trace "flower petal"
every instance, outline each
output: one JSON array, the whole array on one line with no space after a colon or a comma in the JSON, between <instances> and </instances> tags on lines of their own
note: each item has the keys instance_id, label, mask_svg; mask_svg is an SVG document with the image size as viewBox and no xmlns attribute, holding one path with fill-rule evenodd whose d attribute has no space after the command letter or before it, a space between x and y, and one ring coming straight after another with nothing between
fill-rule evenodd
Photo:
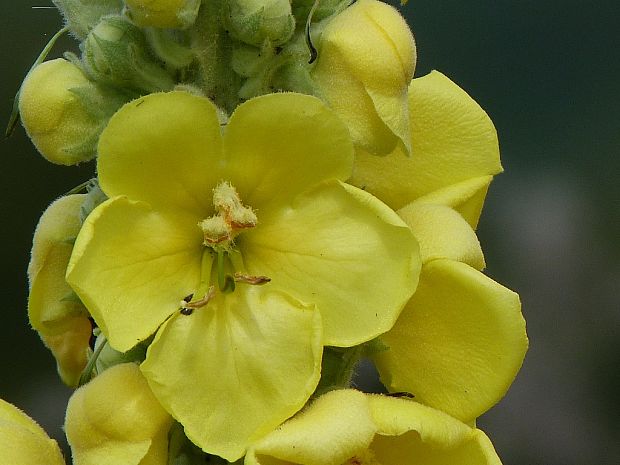
<instances>
[{"instance_id":1,"label":"flower petal","mask_svg":"<svg viewBox=\"0 0 620 465\"><path fill-rule=\"evenodd\" d=\"M474 178L447 186L432 192L416 199L417 203L425 203L448 206L460 213L473 229L476 229L488 189L493 177L489 175Z\"/></svg>"},{"instance_id":2,"label":"flower petal","mask_svg":"<svg viewBox=\"0 0 620 465\"><path fill-rule=\"evenodd\" d=\"M344 183L325 183L295 199L291 205L280 209L268 217L253 230L240 237L238 242L247 270L250 274L265 275L271 278L271 286L284 290L302 301L316 303L323 320L325 345L350 346L365 342L390 329L404 305L415 290L420 267L418 246L410 230L395 213L371 195Z\"/></svg>"},{"instance_id":3,"label":"flower petal","mask_svg":"<svg viewBox=\"0 0 620 465\"><path fill-rule=\"evenodd\" d=\"M410 131L407 113L407 87L413 75L416 61L416 53L414 39L406 22L396 9L379 1L369 0L360 0L332 18L322 32L318 47L318 59L312 73L322 95L348 126L355 143L374 154L386 155L400 145L408 154L410 150Z\"/></svg>"},{"instance_id":4,"label":"flower petal","mask_svg":"<svg viewBox=\"0 0 620 465\"><path fill-rule=\"evenodd\" d=\"M465 263L479 270L485 267L484 257L477 236L469 224L454 210L446 206L421 203L415 201L396 212L412 230L420 246L420 253L423 264L436 259L445 258Z\"/></svg>"},{"instance_id":5,"label":"flower petal","mask_svg":"<svg viewBox=\"0 0 620 465\"><path fill-rule=\"evenodd\" d=\"M496 132L492 122L478 104L453 82L439 72L433 72L428 75L411 81L409 88L409 109L411 132L412 156L408 157L398 149L386 157L378 158L360 150L356 155L354 174L350 182L374 194L394 209L398 209L415 199L436 190L471 178L497 174L502 171Z\"/></svg>"},{"instance_id":6,"label":"flower petal","mask_svg":"<svg viewBox=\"0 0 620 465\"><path fill-rule=\"evenodd\" d=\"M34 235L30 262L28 268L30 287L28 306L28 312L30 323L39 333L46 346L51 350L57 362L57 369L64 383L75 386L86 363L92 329L86 309L77 299L71 299L72 291L65 279L65 274L73 248L73 242L81 227L80 210L86 195L70 195L57 200L46 209L40 220Z\"/></svg>"},{"instance_id":7,"label":"flower petal","mask_svg":"<svg viewBox=\"0 0 620 465\"><path fill-rule=\"evenodd\" d=\"M136 364L128 363L115 366L103 372L86 385L77 390L70 399L67 409L65 427L67 438L71 446L74 465L163 465L167 465L168 432L173 421L171 416L165 411L154 396Z\"/></svg>"},{"instance_id":8,"label":"flower petal","mask_svg":"<svg viewBox=\"0 0 620 465\"><path fill-rule=\"evenodd\" d=\"M0 399L0 456L4 464L31 465L29 464L65 465L64 459L56 441L50 439L43 429L31 418L12 404Z\"/></svg>"},{"instance_id":9,"label":"flower petal","mask_svg":"<svg viewBox=\"0 0 620 465\"><path fill-rule=\"evenodd\" d=\"M245 465L273 465L285 463L323 465L341 465L360 451L367 448L376 432L376 428L369 409L367 396L358 391L348 389L332 391L319 397L304 411L279 427L252 447L245 459Z\"/></svg>"},{"instance_id":10,"label":"flower petal","mask_svg":"<svg viewBox=\"0 0 620 465\"><path fill-rule=\"evenodd\" d=\"M226 129L224 141L228 168L232 181L245 203L263 211L270 203L288 201L297 194L322 181L333 178L344 180L350 176L353 163L353 149L347 129L331 110L317 98L305 95L291 93L267 94L250 100L238 107L233 114Z\"/></svg>"},{"instance_id":11,"label":"flower petal","mask_svg":"<svg viewBox=\"0 0 620 465\"><path fill-rule=\"evenodd\" d=\"M203 308L198 308L190 315L178 315L167 322L150 347L141 368L158 399L184 427L188 437L206 452L219 455L232 462L240 458L249 444L260 438L303 407L318 383L322 350L320 315L311 307L306 307L286 295L267 291L263 288L240 286L231 294L219 294Z\"/></svg>"},{"instance_id":12,"label":"flower petal","mask_svg":"<svg viewBox=\"0 0 620 465\"><path fill-rule=\"evenodd\" d=\"M151 94L126 104L112 118L100 137L99 146L98 171L101 188L109 196L126 195L131 199L149 202L156 209L188 210L203 217L212 209L212 189L220 179L219 164L222 148L220 129L215 106L207 99L179 91Z\"/></svg>"},{"instance_id":13,"label":"flower petal","mask_svg":"<svg viewBox=\"0 0 620 465\"><path fill-rule=\"evenodd\" d=\"M126 351L152 334L162 322L178 309L180 300L196 290L201 278L202 236L196 219L188 215L169 211L164 214L150 209L147 203L131 201L124 197L116 197L103 203L88 216L75 243L73 254L67 270L67 280L89 310L93 317L108 339L112 347L121 352Z\"/></svg>"},{"instance_id":14,"label":"flower petal","mask_svg":"<svg viewBox=\"0 0 620 465\"><path fill-rule=\"evenodd\" d=\"M441 259L424 264L417 290L392 330L381 337L391 349L376 355L377 366L385 385L391 390L412 392L420 402L442 410L463 421L470 421L485 412L503 396L516 375L522 363L528 343L518 295L465 264Z\"/></svg>"},{"instance_id":15,"label":"flower petal","mask_svg":"<svg viewBox=\"0 0 620 465\"><path fill-rule=\"evenodd\" d=\"M369 404L379 431L370 447L377 462L386 465L401 465L405 463L422 463L426 465L445 465L449 464L470 465L502 465L487 437L482 431L473 429L440 411L411 401L374 395L369 397Z\"/></svg>"}]
</instances>

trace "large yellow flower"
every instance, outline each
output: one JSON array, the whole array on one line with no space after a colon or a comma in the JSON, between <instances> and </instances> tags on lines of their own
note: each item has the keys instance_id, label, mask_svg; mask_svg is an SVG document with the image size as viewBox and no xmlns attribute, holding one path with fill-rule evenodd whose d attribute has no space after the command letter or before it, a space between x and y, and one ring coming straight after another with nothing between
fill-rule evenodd
<instances>
[{"instance_id":1,"label":"large yellow flower","mask_svg":"<svg viewBox=\"0 0 620 465\"><path fill-rule=\"evenodd\" d=\"M236 461L248 445L300 409L316 387L320 374L322 345L349 346L363 343L390 329L415 288L420 265L417 245L410 230L394 212L368 193L340 181L351 176L353 152L347 129L319 99L298 94L273 94L253 99L238 107L222 131L215 107L206 99L181 92L149 95L124 106L112 119L100 138L98 168L101 188L111 198L91 213L78 236L66 277L115 349L123 352L157 332L142 368L156 397L184 425L187 436L206 451ZM246 283L272 281L261 287ZM238 282L233 293L232 279L234 275Z\"/></svg>"},{"instance_id":2,"label":"large yellow flower","mask_svg":"<svg viewBox=\"0 0 620 465\"><path fill-rule=\"evenodd\" d=\"M518 295L479 272L486 266L475 231L488 187L494 175L501 171L497 136L492 122L483 110L461 89L440 73L434 72L429 75L412 81L409 90L412 157L398 150L383 158L357 153L355 173L350 182L366 189L393 207L411 228L419 243L423 265L418 289L392 329L380 338L390 348L375 357L383 383L391 390L412 392L420 402L442 410L463 421L469 422L493 406L506 392L521 366L528 343Z\"/></svg>"},{"instance_id":3,"label":"large yellow flower","mask_svg":"<svg viewBox=\"0 0 620 465\"><path fill-rule=\"evenodd\" d=\"M468 426L442 412L409 400L366 394L352 390L331 391L320 397L306 410L282 425L267 436L253 445L245 459L245 465L394 465L413 464L436 465L501 465L500 461L490 441L482 431Z\"/></svg>"}]
</instances>

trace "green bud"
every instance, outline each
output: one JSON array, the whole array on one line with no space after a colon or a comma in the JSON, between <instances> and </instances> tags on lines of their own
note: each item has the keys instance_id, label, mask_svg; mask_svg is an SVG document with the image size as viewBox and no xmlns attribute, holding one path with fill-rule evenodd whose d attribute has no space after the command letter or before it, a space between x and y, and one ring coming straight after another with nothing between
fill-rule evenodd
<instances>
[{"instance_id":1,"label":"green bud","mask_svg":"<svg viewBox=\"0 0 620 465\"><path fill-rule=\"evenodd\" d=\"M196 19L201 0L125 0L133 22L142 27L169 28L186 28L192 26Z\"/></svg>"},{"instance_id":2,"label":"green bud","mask_svg":"<svg viewBox=\"0 0 620 465\"><path fill-rule=\"evenodd\" d=\"M233 38L250 45L260 46L267 40L274 45L280 45L286 43L294 33L295 27L295 19L292 13L290 4L288 0L229 0L225 3L224 22L229 32Z\"/></svg>"},{"instance_id":3,"label":"green bud","mask_svg":"<svg viewBox=\"0 0 620 465\"><path fill-rule=\"evenodd\" d=\"M352 3L351 0L321 0L315 9L312 17L312 21L319 21L340 12ZM292 10L298 24L305 24L310 11L315 3L315 0L292 0Z\"/></svg>"},{"instance_id":4,"label":"green bud","mask_svg":"<svg viewBox=\"0 0 620 465\"><path fill-rule=\"evenodd\" d=\"M66 23L70 30L78 39L83 40L88 34L99 22L103 16L121 13L123 6L123 0L53 0L53 2L59 10L65 19Z\"/></svg>"},{"instance_id":5,"label":"green bud","mask_svg":"<svg viewBox=\"0 0 620 465\"><path fill-rule=\"evenodd\" d=\"M174 80L149 54L146 40L141 30L122 17L112 16L103 19L91 32L81 46L82 50L82 59L86 72L95 80L118 88L147 93L170 90L174 85Z\"/></svg>"},{"instance_id":6,"label":"green bud","mask_svg":"<svg viewBox=\"0 0 620 465\"><path fill-rule=\"evenodd\" d=\"M32 69L22 84L19 99L19 108L22 124L33 143L44 158L55 164L72 165L91 159L95 156L98 137L109 118L124 102L123 97L101 88L87 78L79 67L72 63L63 59L57 59L40 64Z\"/></svg>"}]
</instances>

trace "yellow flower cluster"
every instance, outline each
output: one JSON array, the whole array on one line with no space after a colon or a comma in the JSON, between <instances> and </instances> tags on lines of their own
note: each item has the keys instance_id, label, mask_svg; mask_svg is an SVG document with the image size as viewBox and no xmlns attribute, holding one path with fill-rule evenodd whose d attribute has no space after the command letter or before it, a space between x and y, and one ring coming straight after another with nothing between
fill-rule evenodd
<instances>
[{"instance_id":1,"label":"yellow flower cluster","mask_svg":"<svg viewBox=\"0 0 620 465\"><path fill-rule=\"evenodd\" d=\"M248 465L500 464L488 436L471 425L504 395L521 366L528 343L518 295L484 275L485 260L475 230L492 177L502 171L495 128L485 112L459 87L438 71L414 80L416 45L406 22L394 8L375 0L309 2L262 0L108 0L95 5L86 0L56 0L74 35L81 40L82 55L36 65L22 84L18 106L24 127L43 157L55 163L73 164L96 157L96 176L82 192L58 198L43 215L35 233L30 266L29 318L56 359L61 379L77 389L68 404L65 427L75 465L151 465L243 462ZM49 439L29 420L7 407L5 416L22 429L0 430L0 446L18 436L24 463L48 453ZM377 366L386 393L370 394L351 389L355 368L364 356Z\"/></svg>"}]
</instances>

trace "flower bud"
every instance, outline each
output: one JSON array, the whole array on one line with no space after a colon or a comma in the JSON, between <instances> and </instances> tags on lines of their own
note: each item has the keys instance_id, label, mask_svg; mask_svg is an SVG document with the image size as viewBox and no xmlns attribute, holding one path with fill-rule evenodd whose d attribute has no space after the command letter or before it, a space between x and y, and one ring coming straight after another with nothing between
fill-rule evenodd
<instances>
[{"instance_id":1,"label":"flower bud","mask_svg":"<svg viewBox=\"0 0 620 465\"><path fill-rule=\"evenodd\" d=\"M28 135L39 152L50 162L65 165L73 165L95 157L98 136L110 115L121 103L118 99L106 98L99 88L85 76L76 65L63 59L55 59L36 66L25 79L19 92L19 110L22 123ZM108 114L103 110L108 107L112 107Z\"/></svg>"},{"instance_id":2,"label":"flower bud","mask_svg":"<svg viewBox=\"0 0 620 465\"><path fill-rule=\"evenodd\" d=\"M172 424L172 418L162 407L154 396L137 364L127 363L113 366L76 391L71 398L67 407L65 426L68 441L71 447L74 465L168 465L168 433Z\"/></svg>"},{"instance_id":3,"label":"flower bud","mask_svg":"<svg viewBox=\"0 0 620 465\"><path fill-rule=\"evenodd\" d=\"M290 2L286 0L227 0L224 16L224 22L231 36L240 41L251 45L260 46L267 40L273 45L282 45L290 39L295 29L295 19L292 14Z\"/></svg>"},{"instance_id":4,"label":"flower bud","mask_svg":"<svg viewBox=\"0 0 620 465\"><path fill-rule=\"evenodd\" d=\"M410 153L410 143L407 98L407 89L415 68L416 56L414 39L403 17L392 7L376 0L360 0L327 22L317 44L318 56L312 75L323 97L347 125L355 144L378 156L388 154L398 145Z\"/></svg>"},{"instance_id":5,"label":"flower bud","mask_svg":"<svg viewBox=\"0 0 620 465\"><path fill-rule=\"evenodd\" d=\"M73 247L72 243L81 228L80 211L86 195L70 195L59 199L50 205L43 214L35 231L28 273L30 284L28 312L31 325L37 330L46 346L51 350L57 362L58 371L63 381L70 386L76 386L81 373L87 362L91 329L88 312L74 294L65 280L65 273Z\"/></svg>"},{"instance_id":6,"label":"flower bud","mask_svg":"<svg viewBox=\"0 0 620 465\"><path fill-rule=\"evenodd\" d=\"M194 24L201 2L198 0L126 0L126 2L132 21L139 26L144 27L169 28L187 28Z\"/></svg>"},{"instance_id":7,"label":"flower bud","mask_svg":"<svg viewBox=\"0 0 620 465\"><path fill-rule=\"evenodd\" d=\"M156 61L149 56L147 43L140 29L121 17L105 17L91 32L81 46L83 52L82 57L86 72L95 80L118 88L145 93L149 93L173 89L174 80Z\"/></svg>"},{"instance_id":8,"label":"flower bud","mask_svg":"<svg viewBox=\"0 0 620 465\"><path fill-rule=\"evenodd\" d=\"M44 464L49 465L65 465L64 459L56 441L50 439L43 429L30 417L13 405L0 399L0 455L3 464L14 465Z\"/></svg>"},{"instance_id":9,"label":"flower bud","mask_svg":"<svg viewBox=\"0 0 620 465\"><path fill-rule=\"evenodd\" d=\"M83 40L87 35L98 23L103 16L114 14L120 14L123 7L123 0L52 0L65 19L66 23L70 30L78 39Z\"/></svg>"}]
</instances>

